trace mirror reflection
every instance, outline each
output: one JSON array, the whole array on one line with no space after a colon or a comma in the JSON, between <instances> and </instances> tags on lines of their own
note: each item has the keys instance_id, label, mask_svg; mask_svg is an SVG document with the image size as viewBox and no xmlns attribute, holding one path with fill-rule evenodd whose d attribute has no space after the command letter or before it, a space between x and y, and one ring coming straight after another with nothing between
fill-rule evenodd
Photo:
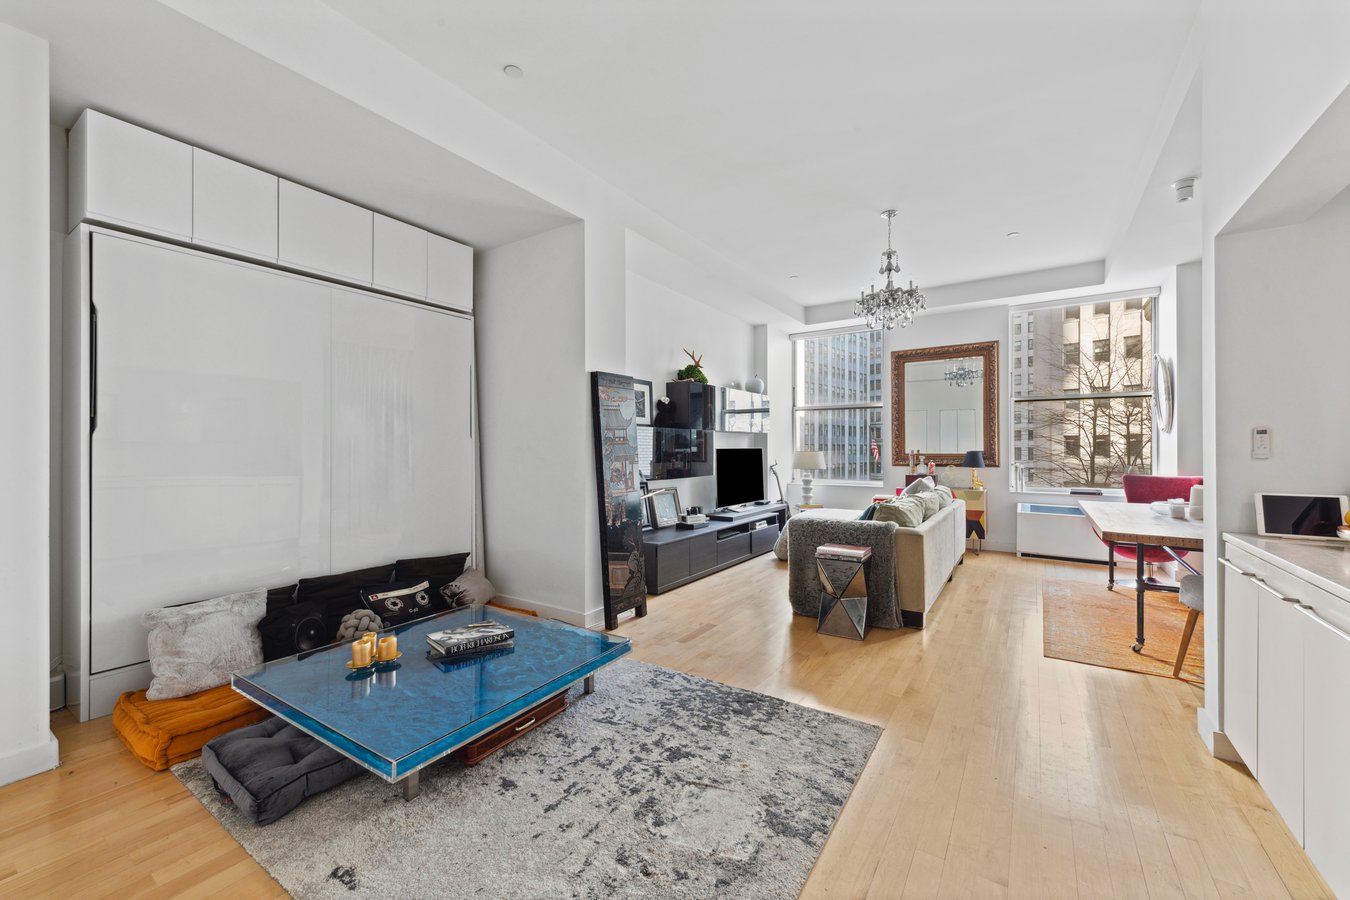
<instances>
[{"instance_id":1,"label":"mirror reflection","mask_svg":"<svg viewBox=\"0 0 1350 900\"><path fill-rule=\"evenodd\" d=\"M984 388L984 360L976 355L964 358L907 362L904 367L905 387L905 449L927 454L958 454L984 445L983 412Z\"/></svg>"}]
</instances>

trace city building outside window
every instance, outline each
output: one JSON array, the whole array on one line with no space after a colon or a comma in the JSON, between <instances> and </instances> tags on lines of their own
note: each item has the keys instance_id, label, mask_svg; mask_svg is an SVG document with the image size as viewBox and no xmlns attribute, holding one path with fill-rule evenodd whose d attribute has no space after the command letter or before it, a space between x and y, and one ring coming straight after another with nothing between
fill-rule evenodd
<instances>
[{"instance_id":1,"label":"city building outside window","mask_svg":"<svg viewBox=\"0 0 1350 900\"><path fill-rule=\"evenodd\" d=\"M1154 296L1142 296L1015 309L1010 312L1010 329L1015 335L1033 330L1049 337L1035 350L1027 340L1025 350L1014 350L1012 392L1015 457L1028 489L1120 488L1124 473L1152 473L1153 426L1151 406Z\"/></svg>"},{"instance_id":2,"label":"city building outside window","mask_svg":"<svg viewBox=\"0 0 1350 900\"><path fill-rule=\"evenodd\" d=\"M884 364L881 331L862 330L818 335L793 335L794 385L794 450L823 450L828 469L813 474L816 479L855 482L880 482L882 478L883 439L881 426Z\"/></svg>"}]
</instances>

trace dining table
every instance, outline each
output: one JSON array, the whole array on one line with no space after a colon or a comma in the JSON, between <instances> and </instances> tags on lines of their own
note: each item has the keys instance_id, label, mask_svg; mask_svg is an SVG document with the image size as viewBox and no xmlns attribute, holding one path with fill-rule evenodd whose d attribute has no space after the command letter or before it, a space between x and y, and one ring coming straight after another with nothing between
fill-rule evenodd
<instances>
[{"instance_id":1,"label":"dining table","mask_svg":"<svg viewBox=\"0 0 1350 900\"><path fill-rule=\"evenodd\" d=\"M1183 558L1184 552L1204 550L1203 522L1185 517L1174 517L1164 504L1084 501L1079 504L1095 532L1113 550L1118 545L1133 545L1136 549L1136 640L1131 649L1138 654L1145 646L1145 594L1148 590L1178 593L1179 586L1166 584L1145 577L1144 547L1159 547L1193 575L1200 573Z\"/></svg>"}]
</instances>

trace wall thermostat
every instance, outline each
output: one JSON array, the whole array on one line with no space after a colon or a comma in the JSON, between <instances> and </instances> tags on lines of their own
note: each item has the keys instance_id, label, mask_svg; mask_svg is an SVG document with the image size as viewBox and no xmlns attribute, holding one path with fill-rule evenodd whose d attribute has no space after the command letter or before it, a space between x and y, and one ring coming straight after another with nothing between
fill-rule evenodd
<instances>
[{"instance_id":1,"label":"wall thermostat","mask_svg":"<svg viewBox=\"0 0 1350 900\"><path fill-rule=\"evenodd\" d=\"M1263 426L1257 426L1252 429L1252 459L1269 459L1271 455L1271 428Z\"/></svg>"}]
</instances>

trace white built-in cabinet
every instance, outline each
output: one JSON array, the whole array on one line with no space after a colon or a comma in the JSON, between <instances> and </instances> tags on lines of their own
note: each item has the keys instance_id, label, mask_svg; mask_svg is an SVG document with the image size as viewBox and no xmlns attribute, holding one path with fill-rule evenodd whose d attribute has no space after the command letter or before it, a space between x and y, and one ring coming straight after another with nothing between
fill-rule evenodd
<instances>
[{"instance_id":1,"label":"white built-in cabinet","mask_svg":"<svg viewBox=\"0 0 1350 900\"><path fill-rule=\"evenodd\" d=\"M192 240L195 245L220 249L272 262L278 259L278 177L199 148L193 148L193 217Z\"/></svg>"},{"instance_id":2,"label":"white built-in cabinet","mask_svg":"<svg viewBox=\"0 0 1350 900\"><path fill-rule=\"evenodd\" d=\"M354 204L282 179L279 188L278 260L281 264L367 285L372 284L373 262L373 213Z\"/></svg>"},{"instance_id":3,"label":"white built-in cabinet","mask_svg":"<svg viewBox=\"0 0 1350 900\"><path fill-rule=\"evenodd\" d=\"M81 223L104 224L179 241L461 311L472 310L473 248L264 171L88 109L70 132L69 223L72 229Z\"/></svg>"},{"instance_id":4,"label":"white built-in cabinet","mask_svg":"<svg viewBox=\"0 0 1350 900\"><path fill-rule=\"evenodd\" d=\"M1226 535L1223 611L1223 728L1228 739L1262 787L1273 806L1335 893L1350 897L1350 854L1346 854L1346 835L1350 833L1350 599L1343 584L1335 594L1314 582L1329 572L1345 574L1344 551L1336 546L1311 548L1306 544L1290 545L1300 560L1315 560L1325 554L1323 573L1314 574L1284 559L1279 540L1243 535Z\"/></svg>"}]
</instances>

